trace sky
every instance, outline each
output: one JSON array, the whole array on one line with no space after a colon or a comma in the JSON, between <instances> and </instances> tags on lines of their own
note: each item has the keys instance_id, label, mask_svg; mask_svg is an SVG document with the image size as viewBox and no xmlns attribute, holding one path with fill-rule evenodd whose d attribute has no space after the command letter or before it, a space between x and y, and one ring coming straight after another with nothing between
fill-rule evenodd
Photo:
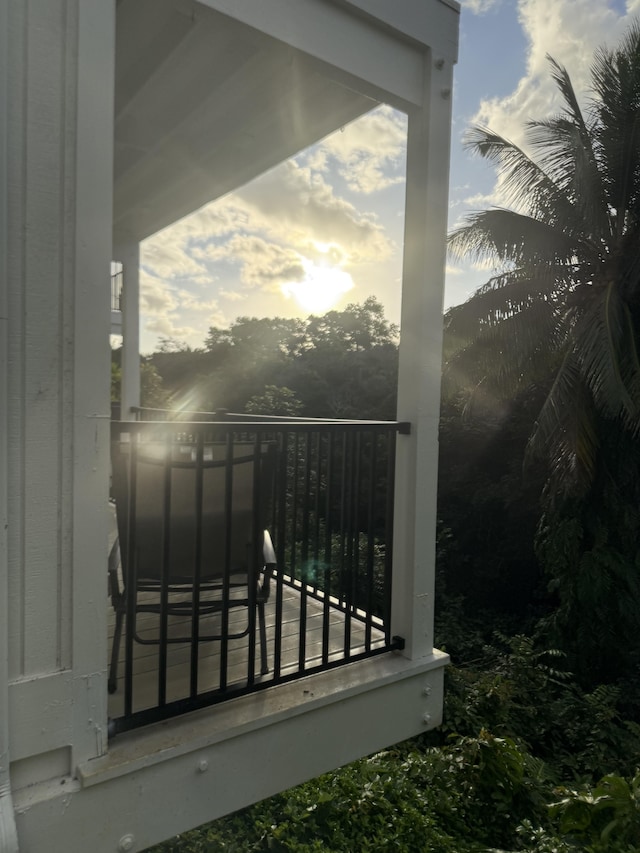
<instances>
[{"instance_id":1,"label":"sky","mask_svg":"<svg viewBox=\"0 0 640 853\"><path fill-rule=\"evenodd\" d=\"M304 317L376 296L392 323L399 320L401 292L406 116L383 105L250 183L146 240L141 246L141 352L150 353L161 343L201 347L210 326L227 327L239 316ZM589 71L594 49L603 45L613 47L634 17L640 16L640 0L463 0L460 22L459 60L454 72L449 209L449 228L457 227L471 211L505 203L495 171L465 151L463 138L470 125L481 124L526 147L523 131L526 120L556 113L559 105L548 70L547 53L567 68L583 104L587 104ZM461 303L491 275L491 269L457 260L447 265L444 308Z\"/></svg>"}]
</instances>

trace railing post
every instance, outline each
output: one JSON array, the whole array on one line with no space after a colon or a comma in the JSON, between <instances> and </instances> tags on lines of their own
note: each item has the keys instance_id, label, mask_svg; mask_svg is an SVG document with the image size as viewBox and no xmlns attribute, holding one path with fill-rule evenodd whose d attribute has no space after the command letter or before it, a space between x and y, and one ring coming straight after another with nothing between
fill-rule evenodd
<instances>
[{"instance_id":1,"label":"railing post","mask_svg":"<svg viewBox=\"0 0 640 853\"><path fill-rule=\"evenodd\" d=\"M114 252L123 268L123 286L121 298L122 326L123 340L121 362L121 420L134 420L131 409L135 406L140 406L140 371L139 336L139 244L135 242L115 247Z\"/></svg>"}]
</instances>

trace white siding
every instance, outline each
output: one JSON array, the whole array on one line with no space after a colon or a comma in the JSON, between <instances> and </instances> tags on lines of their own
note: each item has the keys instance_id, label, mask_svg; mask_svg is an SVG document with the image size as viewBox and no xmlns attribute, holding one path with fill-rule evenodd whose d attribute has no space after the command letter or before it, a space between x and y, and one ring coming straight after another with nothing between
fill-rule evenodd
<instances>
[{"instance_id":1,"label":"white siding","mask_svg":"<svg viewBox=\"0 0 640 853\"><path fill-rule=\"evenodd\" d=\"M67 68L69 41L72 45L76 27L66 3L42 1L28 4L11 4L11 89L22 97L13 99L9 122L9 185L11 217L9 221L9 413L9 476L12 511L9 526L11 673L13 677L43 673L69 666L69 583L63 568L69 564L69 488L60 475L70 457L71 428L70 385L72 374L69 348L63 346L62 330L70 324L72 268L68 250L73 227L71 151L65 151L66 124L73 119L74 81ZM38 17L39 25L28 29L28 13Z\"/></svg>"},{"instance_id":2,"label":"white siding","mask_svg":"<svg viewBox=\"0 0 640 853\"><path fill-rule=\"evenodd\" d=\"M111 200L111 106L113 47L108 28L91 18L99 4L106 22L113 18L113 9L94 0L35 0L9 4L8 102L3 105L7 137L8 214L7 238L8 361L1 368L7 371L8 594L9 598L8 649L13 762L45 750L69 749L71 727L46 724L61 709L83 715L82 731L91 715L94 729L106 714L99 707L88 713L106 654L105 606L106 584L106 517L109 396L109 279ZM104 45L106 79L78 76L78 51L96 54L84 68L100 69L100 39ZM85 758L103 749L94 731L75 739L76 754ZM28 696L37 703L26 715L18 698ZM73 678L57 679L61 672L73 672ZM91 29L90 47L83 32Z\"/></svg>"}]
</instances>

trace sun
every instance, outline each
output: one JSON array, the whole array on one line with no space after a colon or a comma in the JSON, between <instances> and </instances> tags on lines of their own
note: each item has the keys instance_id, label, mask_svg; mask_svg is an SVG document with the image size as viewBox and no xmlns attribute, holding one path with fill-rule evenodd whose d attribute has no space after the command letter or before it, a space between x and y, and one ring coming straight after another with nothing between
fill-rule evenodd
<instances>
[{"instance_id":1,"label":"sun","mask_svg":"<svg viewBox=\"0 0 640 853\"><path fill-rule=\"evenodd\" d=\"M305 278L297 282L288 282L282 285L282 290L285 296L293 296L303 310L313 314L321 314L331 310L342 296L354 287L353 279L350 274L337 267L318 265L312 262L305 262Z\"/></svg>"}]
</instances>

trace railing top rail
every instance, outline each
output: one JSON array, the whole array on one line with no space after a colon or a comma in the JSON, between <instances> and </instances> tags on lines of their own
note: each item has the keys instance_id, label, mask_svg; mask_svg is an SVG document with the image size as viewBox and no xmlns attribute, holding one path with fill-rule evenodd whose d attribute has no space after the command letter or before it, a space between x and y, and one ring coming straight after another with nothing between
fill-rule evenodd
<instances>
[{"instance_id":1,"label":"railing top rail","mask_svg":"<svg viewBox=\"0 0 640 853\"><path fill-rule=\"evenodd\" d=\"M410 423L393 421L310 419L305 420L279 421L250 420L192 421L175 420L119 421L111 422L118 432L140 432L156 429L167 428L175 432L199 432L214 429L225 432L241 431L252 431L257 433L282 431L295 432L326 430L337 431L354 431L363 430L379 432L393 431L403 434L410 434Z\"/></svg>"},{"instance_id":2,"label":"railing top rail","mask_svg":"<svg viewBox=\"0 0 640 853\"><path fill-rule=\"evenodd\" d=\"M132 406L131 411L138 416L138 420L144 422L144 415L150 415L150 421L156 423L214 423L222 425L226 424L258 426L264 424L280 424L285 425L289 428L299 425L354 425L365 426L365 425L395 428L401 433L408 432L409 425L405 422L358 419L339 419L249 414L228 412L225 408L214 412L200 411L178 411L160 408L142 407ZM160 414L169 416L161 419Z\"/></svg>"},{"instance_id":3,"label":"railing top rail","mask_svg":"<svg viewBox=\"0 0 640 853\"><path fill-rule=\"evenodd\" d=\"M155 416L163 414L167 415L164 421L181 421L185 416L195 421L224 422L230 421L235 422L268 423L272 422L295 423L395 423L384 421L354 419L356 418L341 419L308 417L286 416L239 413L230 412L225 409L220 409L216 411L175 410L159 408L131 406L131 411L135 414L144 416L146 414Z\"/></svg>"}]
</instances>

